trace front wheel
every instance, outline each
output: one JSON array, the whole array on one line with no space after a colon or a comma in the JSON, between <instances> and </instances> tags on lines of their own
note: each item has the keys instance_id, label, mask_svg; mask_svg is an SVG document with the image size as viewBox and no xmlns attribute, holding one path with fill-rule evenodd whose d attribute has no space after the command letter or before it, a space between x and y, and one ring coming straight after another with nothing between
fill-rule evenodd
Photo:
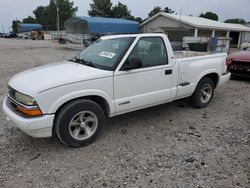
<instances>
[{"instance_id":1,"label":"front wheel","mask_svg":"<svg viewBox=\"0 0 250 188\"><path fill-rule=\"evenodd\" d=\"M76 100L72 102L63 107L59 113L56 118L55 125L55 130L57 135L63 144L74 147L79 147L88 145L95 141L97 137L101 132L104 127L105 123L105 116L103 111L100 106L96 103L90 100L80 99L81 100Z\"/></svg>"},{"instance_id":2,"label":"front wheel","mask_svg":"<svg viewBox=\"0 0 250 188\"><path fill-rule=\"evenodd\" d=\"M214 85L213 81L209 78L205 77L199 82L195 91L191 97L191 101L193 106L196 108L203 108L208 106L212 100L212 99L214 95Z\"/></svg>"}]
</instances>

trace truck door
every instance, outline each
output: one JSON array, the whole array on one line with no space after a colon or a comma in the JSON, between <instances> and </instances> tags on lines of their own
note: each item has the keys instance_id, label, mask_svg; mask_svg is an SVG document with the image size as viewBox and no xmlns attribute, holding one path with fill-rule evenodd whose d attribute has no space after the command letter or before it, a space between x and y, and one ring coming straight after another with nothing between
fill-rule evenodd
<instances>
[{"instance_id":1,"label":"truck door","mask_svg":"<svg viewBox=\"0 0 250 188\"><path fill-rule=\"evenodd\" d=\"M172 82L172 70L169 64L168 57L164 41L163 41L162 37L141 37L131 52L127 59L123 65L120 69L115 71L114 78L114 97L116 109L116 113L119 114L158 104L164 103L172 99L172 94L171 88Z\"/></svg>"}]
</instances>

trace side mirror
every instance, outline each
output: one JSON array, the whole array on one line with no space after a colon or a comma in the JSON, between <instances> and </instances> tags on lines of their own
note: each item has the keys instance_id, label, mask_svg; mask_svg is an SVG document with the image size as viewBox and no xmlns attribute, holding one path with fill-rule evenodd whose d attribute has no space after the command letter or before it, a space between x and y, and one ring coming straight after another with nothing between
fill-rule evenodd
<instances>
[{"instance_id":1,"label":"side mirror","mask_svg":"<svg viewBox=\"0 0 250 188\"><path fill-rule=\"evenodd\" d=\"M121 69L122 71L126 71L134 69L140 68L144 65L143 64L141 59L136 57L133 57L131 58L125 62Z\"/></svg>"}]
</instances>

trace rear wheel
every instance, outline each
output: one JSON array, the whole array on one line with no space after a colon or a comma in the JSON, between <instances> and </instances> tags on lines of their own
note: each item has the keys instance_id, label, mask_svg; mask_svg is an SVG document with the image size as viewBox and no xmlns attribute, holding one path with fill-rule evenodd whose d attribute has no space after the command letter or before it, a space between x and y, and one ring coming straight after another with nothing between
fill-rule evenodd
<instances>
[{"instance_id":1,"label":"rear wheel","mask_svg":"<svg viewBox=\"0 0 250 188\"><path fill-rule=\"evenodd\" d=\"M199 82L195 91L191 97L191 101L193 106L197 108L203 108L208 106L212 100L212 99L214 95L214 85L213 81L209 78L205 77Z\"/></svg>"},{"instance_id":2,"label":"rear wheel","mask_svg":"<svg viewBox=\"0 0 250 188\"><path fill-rule=\"evenodd\" d=\"M95 141L97 137L101 132L104 127L105 123L105 116L103 111L100 106L96 103L90 100L80 99L81 100L76 100L70 103L63 107L56 117L55 126L55 130L57 135L63 144L74 147L79 147L88 145Z\"/></svg>"}]
</instances>

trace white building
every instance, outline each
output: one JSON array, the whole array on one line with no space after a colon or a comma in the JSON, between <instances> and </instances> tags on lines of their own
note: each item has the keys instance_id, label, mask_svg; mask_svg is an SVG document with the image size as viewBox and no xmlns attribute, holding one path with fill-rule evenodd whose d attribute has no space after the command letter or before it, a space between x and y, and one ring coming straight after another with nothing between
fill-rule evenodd
<instances>
[{"instance_id":1,"label":"white building","mask_svg":"<svg viewBox=\"0 0 250 188\"><path fill-rule=\"evenodd\" d=\"M245 32L241 35L243 35L242 39L243 38L242 42L250 42L250 32ZM246 23L245 26L247 26L250 30L250 22L248 23Z\"/></svg>"},{"instance_id":2,"label":"white building","mask_svg":"<svg viewBox=\"0 0 250 188\"><path fill-rule=\"evenodd\" d=\"M199 17L187 16L183 16L172 14L164 13L162 12L155 15L144 22L140 26L140 32L144 33L157 32L163 32L167 34L171 42L177 44L182 44L183 37L222 37L231 38L231 47L239 47L241 43L246 41L250 41L250 28L243 25L237 24L232 24L215 21Z\"/></svg>"}]
</instances>

